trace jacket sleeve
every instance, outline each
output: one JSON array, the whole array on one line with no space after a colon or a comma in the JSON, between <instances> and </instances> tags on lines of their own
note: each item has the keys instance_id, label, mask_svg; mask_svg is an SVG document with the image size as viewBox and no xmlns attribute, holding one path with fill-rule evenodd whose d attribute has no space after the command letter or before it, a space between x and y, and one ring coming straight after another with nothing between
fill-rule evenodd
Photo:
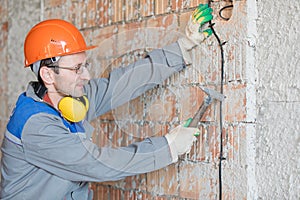
<instances>
[{"instance_id":1,"label":"jacket sleeve","mask_svg":"<svg viewBox=\"0 0 300 200\"><path fill-rule=\"evenodd\" d=\"M110 110L115 108L131 100L159 84L160 84L174 73L182 70L185 66L180 49L177 43L174 43L161 49L156 49L151 52L144 58L124 68L117 68L110 73L109 78L92 79L85 88L88 97L90 102L90 107L87 119L91 120Z\"/></svg>"},{"instance_id":2,"label":"jacket sleeve","mask_svg":"<svg viewBox=\"0 0 300 200\"><path fill-rule=\"evenodd\" d=\"M163 137L158 137L148 138L140 142L134 143L126 147L114 148L108 148L104 147L100 148L91 142L90 138L85 138L83 134L73 134L68 131L59 117L52 115L41 113L30 118L24 127L22 137L23 148L26 160L30 163L62 178L72 181L100 181L117 180L129 176L152 171L166 166L172 163L170 152L166 139Z\"/></svg>"}]
</instances>

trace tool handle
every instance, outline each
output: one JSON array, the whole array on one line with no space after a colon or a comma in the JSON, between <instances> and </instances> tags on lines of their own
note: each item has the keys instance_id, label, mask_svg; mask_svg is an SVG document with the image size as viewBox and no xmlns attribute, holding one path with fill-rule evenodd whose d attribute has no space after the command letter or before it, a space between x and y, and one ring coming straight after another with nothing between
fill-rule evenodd
<instances>
[{"instance_id":1,"label":"tool handle","mask_svg":"<svg viewBox=\"0 0 300 200\"><path fill-rule=\"evenodd\" d=\"M190 127L190 123L192 122L193 118L190 118L186 120L184 124L184 127Z\"/></svg>"},{"instance_id":2,"label":"tool handle","mask_svg":"<svg viewBox=\"0 0 300 200\"><path fill-rule=\"evenodd\" d=\"M207 104L202 104L202 105L198 110L194 117L192 119L189 125L189 127L196 127L198 126L198 122L199 122L206 111L208 106Z\"/></svg>"},{"instance_id":3,"label":"tool handle","mask_svg":"<svg viewBox=\"0 0 300 200\"><path fill-rule=\"evenodd\" d=\"M186 120L183 126L186 127L191 127L190 124L192 122L193 118L188 118L190 119ZM194 136L199 136L200 134L198 130L195 134L194 132Z\"/></svg>"},{"instance_id":4,"label":"tool handle","mask_svg":"<svg viewBox=\"0 0 300 200\"><path fill-rule=\"evenodd\" d=\"M212 102L212 99L209 97L207 97L202 104L196 113L193 118L190 118L185 122L184 127L196 127L198 126L198 122L199 122L206 111L208 107Z\"/></svg>"}]
</instances>

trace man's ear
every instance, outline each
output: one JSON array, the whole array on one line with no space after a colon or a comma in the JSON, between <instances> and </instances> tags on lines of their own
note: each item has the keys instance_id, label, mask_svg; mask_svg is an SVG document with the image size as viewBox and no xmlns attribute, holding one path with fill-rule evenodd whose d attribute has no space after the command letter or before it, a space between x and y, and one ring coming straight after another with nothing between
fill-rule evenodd
<instances>
[{"instance_id":1,"label":"man's ear","mask_svg":"<svg viewBox=\"0 0 300 200\"><path fill-rule=\"evenodd\" d=\"M45 84L45 85L48 84L52 84L54 81L53 70L52 70L49 68L45 66L42 66L40 69L39 73L41 78Z\"/></svg>"}]
</instances>

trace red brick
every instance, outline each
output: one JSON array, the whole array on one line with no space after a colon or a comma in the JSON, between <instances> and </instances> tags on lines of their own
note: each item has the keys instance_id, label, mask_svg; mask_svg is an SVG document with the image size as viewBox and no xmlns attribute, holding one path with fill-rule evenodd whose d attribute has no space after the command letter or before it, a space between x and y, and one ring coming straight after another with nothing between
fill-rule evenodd
<instances>
[{"instance_id":1,"label":"red brick","mask_svg":"<svg viewBox=\"0 0 300 200\"><path fill-rule=\"evenodd\" d=\"M92 184L92 188L94 192L94 199L108 199L109 197L109 187L105 186L104 186L100 184L94 183L96 184Z\"/></svg>"},{"instance_id":2,"label":"red brick","mask_svg":"<svg viewBox=\"0 0 300 200\"><path fill-rule=\"evenodd\" d=\"M109 190L109 199L112 200L120 200L122 197L122 193L122 192L124 192L119 189L115 189L117 188L110 187Z\"/></svg>"},{"instance_id":3,"label":"red brick","mask_svg":"<svg viewBox=\"0 0 300 200\"><path fill-rule=\"evenodd\" d=\"M197 136L197 141L195 142L194 143L189 154L188 155L187 159L195 162L196 161L208 161L209 159L209 155L210 155L208 151L208 135L207 126L203 125L199 125L200 134L201 135Z\"/></svg>"},{"instance_id":4,"label":"red brick","mask_svg":"<svg viewBox=\"0 0 300 200\"><path fill-rule=\"evenodd\" d=\"M46 6L51 8L61 6L66 3L66 0L46 0L44 1L44 5L46 5Z\"/></svg>"},{"instance_id":5,"label":"red brick","mask_svg":"<svg viewBox=\"0 0 300 200\"><path fill-rule=\"evenodd\" d=\"M141 192L138 192L131 190L127 191L125 191L124 194L124 199L129 200L144 199L143 196L146 195Z\"/></svg>"},{"instance_id":6,"label":"red brick","mask_svg":"<svg viewBox=\"0 0 300 200\"><path fill-rule=\"evenodd\" d=\"M128 0L126 1L125 2L125 20L128 21L135 19L137 19L139 16L139 1L137 0Z\"/></svg>"},{"instance_id":7,"label":"red brick","mask_svg":"<svg viewBox=\"0 0 300 200\"><path fill-rule=\"evenodd\" d=\"M178 37L178 32L177 34L178 28L178 18L176 15L170 14L171 15L167 15L159 16L155 18L150 18L146 20L146 25L148 29L148 33L144 39L144 41L146 37L147 45L152 49L157 48L161 48L175 41Z\"/></svg>"},{"instance_id":8,"label":"red brick","mask_svg":"<svg viewBox=\"0 0 300 200\"><path fill-rule=\"evenodd\" d=\"M226 159L228 162L232 162L241 164L242 159L240 151L246 147L246 129L245 125L241 124L236 124L234 125L227 125L229 126L225 127L226 131L225 136L226 134L226 137L224 141L224 149L226 152Z\"/></svg>"},{"instance_id":9,"label":"red brick","mask_svg":"<svg viewBox=\"0 0 300 200\"><path fill-rule=\"evenodd\" d=\"M229 70L225 70L228 72L224 75L226 76L225 78L227 82L233 82L240 81L243 79L245 79L245 70L243 64L244 61L245 63L245 48L243 44L239 42L228 42L224 47L226 51L227 62L226 66L231 69Z\"/></svg>"},{"instance_id":10,"label":"red brick","mask_svg":"<svg viewBox=\"0 0 300 200\"><path fill-rule=\"evenodd\" d=\"M169 4L168 2L170 1L166 0L155 0L155 15L159 15L161 14L168 13L169 11Z\"/></svg>"},{"instance_id":11,"label":"red brick","mask_svg":"<svg viewBox=\"0 0 300 200\"><path fill-rule=\"evenodd\" d=\"M146 183L147 177L146 179L146 174L139 174L139 175L128 177L125 178L124 183L126 184L122 185L124 189L131 189L143 191L146 191Z\"/></svg>"},{"instance_id":12,"label":"red brick","mask_svg":"<svg viewBox=\"0 0 300 200\"><path fill-rule=\"evenodd\" d=\"M171 7L173 11L178 11L182 9L183 1L184 0L172 0L171 3Z\"/></svg>"},{"instance_id":13,"label":"red brick","mask_svg":"<svg viewBox=\"0 0 300 200\"><path fill-rule=\"evenodd\" d=\"M224 93L226 97L224 104L223 102L224 107L223 111L225 115L224 117L227 122L238 122L245 121L246 117L246 84L230 84L224 86Z\"/></svg>"},{"instance_id":14,"label":"red brick","mask_svg":"<svg viewBox=\"0 0 300 200\"><path fill-rule=\"evenodd\" d=\"M117 47L116 45L118 55L121 56L127 56L127 59L122 59L128 63L124 63L125 66L130 63L136 60L133 58L135 58L133 53L144 48L145 48L145 31L144 33L145 23L143 22L131 22L133 23L123 24L118 26L117 43Z\"/></svg>"},{"instance_id":15,"label":"red brick","mask_svg":"<svg viewBox=\"0 0 300 200\"><path fill-rule=\"evenodd\" d=\"M123 1L117 0L112 0L111 4L112 10L112 23L119 22L123 21L124 19Z\"/></svg>"},{"instance_id":16,"label":"red brick","mask_svg":"<svg viewBox=\"0 0 300 200\"><path fill-rule=\"evenodd\" d=\"M219 129L215 127L217 126L211 125L207 125L203 124L199 127L200 131L200 135L198 137L197 135L197 140L193 145L190 152L184 159L189 160L195 162L208 162L217 163L219 158L220 150L220 134ZM225 139L222 140L225 141Z\"/></svg>"},{"instance_id":17,"label":"red brick","mask_svg":"<svg viewBox=\"0 0 300 200\"><path fill-rule=\"evenodd\" d=\"M178 194L178 169L178 165L177 164L173 164L167 167L153 172L147 173L147 182L146 186L147 188L147 192L152 193L150 194L160 195L164 194L165 195L174 195Z\"/></svg>"},{"instance_id":18,"label":"red brick","mask_svg":"<svg viewBox=\"0 0 300 200\"><path fill-rule=\"evenodd\" d=\"M111 16L110 17L109 9L110 11L109 4L109 0L100 0L96 6L96 25L101 26L105 26L109 24L109 20Z\"/></svg>"},{"instance_id":19,"label":"red brick","mask_svg":"<svg viewBox=\"0 0 300 200\"><path fill-rule=\"evenodd\" d=\"M83 27L92 27L96 26L96 22L97 12L98 11L97 7L96 2L95 0L90 0L92 1L87 1L86 10L85 14L83 15L87 18L85 20L85 26Z\"/></svg>"},{"instance_id":20,"label":"red brick","mask_svg":"<svg viewBox=\"0 0 300 200\"><path fill-rule=\"evenodd\" d=\"M68 11L69 17L70 18L72 23L78 28L82 28L86 26L86 5L84 1L72 1L71 7L70 7ZM63 14L58 12L54 10L53 11L52 16L58 15L62 15Z\"/></svg>"},{"instance_id":21,"label":"red brick","mask_svg":"<svg viewBox=\"0 0 300 200\"><path fill-rule=\"evenodd\" d=\"M140 0L140 13L142 17L145 17L154 15L154 1L156 0Z\"/></svg>"}]
</instances>

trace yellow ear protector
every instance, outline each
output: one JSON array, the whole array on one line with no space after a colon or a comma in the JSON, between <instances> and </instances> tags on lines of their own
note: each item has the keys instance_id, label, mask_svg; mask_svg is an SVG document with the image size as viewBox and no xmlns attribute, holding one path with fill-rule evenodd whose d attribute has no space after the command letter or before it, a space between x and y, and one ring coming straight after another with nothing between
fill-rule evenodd
<instances>
[{"instance_id":1,"label":"yellow ear protector","mask_svg":"<svg viewBox=\"0 0 300 200\"><path fill-rule=\"evenodd\" d=\"M78 122L84 119L89 108L89 102L86 96L76 97L66 96L60 100L58 104L58 108L61 113L63 117L69 121L74 122Z\"/></svg>"}]
</instances>

